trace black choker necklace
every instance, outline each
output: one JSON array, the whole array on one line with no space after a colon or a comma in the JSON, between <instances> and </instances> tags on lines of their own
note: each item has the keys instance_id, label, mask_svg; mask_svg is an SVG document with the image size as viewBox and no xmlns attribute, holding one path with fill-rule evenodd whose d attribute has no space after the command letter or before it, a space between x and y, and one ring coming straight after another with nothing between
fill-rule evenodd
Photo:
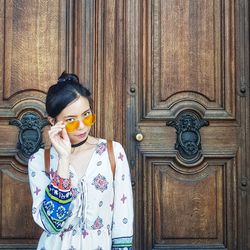
<instances>
[{"instance_id":1,"label":"black choker necklace","mask_svg":"<svg viewBox=\"0 0 250 250\"><path fill-rule=\"evenodd\" d=\"M88 137L86 139L81 142L76 144L72 144L71 147L74 148L75 148L82 145L87 141Z\"/></svg>"}]
</instances>

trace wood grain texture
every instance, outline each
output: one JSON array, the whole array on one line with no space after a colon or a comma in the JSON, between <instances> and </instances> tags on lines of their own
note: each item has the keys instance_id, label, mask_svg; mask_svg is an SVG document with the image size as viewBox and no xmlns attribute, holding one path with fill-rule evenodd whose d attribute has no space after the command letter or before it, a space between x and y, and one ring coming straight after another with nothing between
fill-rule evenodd
<instances>
[{"instance_id":1,"label":"wood grain texture","mask_svg":"<svg viewBox=\"0 0 250 250\"><path fill-rule=\"evenodd\" d=\"M124 5L123 1L108 0L104 1L96 1L95 36L95 64L94 69L95 75L93 80L94 82L93 96L95 101L95 107L97 112L96 135L101 137L114 139L122 143L125 141L126 136L124 132L124 127L126 88L124 74Z\"/></svg>"},{"instance_id":2,"label":"wood grain texture","mask_svg":"<svg viewBox=\"0 0 250 250\"><path fill-rule=\"evenodd\" d=\"M41 117L45 117L44 102L45 92L63 70L77 73L82 81L93 93L94 111L97 115L97 121L92 132L95 136L115 139L124 145L128 155L134 188L135 208L135 226L134 249L138 250L157 249L181 250L194 249L214 249L241 250L250 249L249 204L249 160L250 155L249 138L250 119L249 98L249 5L248 0L84 0L77 1L67 0L49 1L45 0L0 0L0 58L3 63L0 67L0 219L1 232L0 247L22 249L34 248L40 233L39 228L32 224L29 192L27 182L27 167L20 164L15 159L18 130L7 124L11 118L21 117L24 112L31 111L37 112ZM166 126L166 121L172 120L185 109L193 110L209 122L209 126L200 129L203 158L196 165L186 165L176 158L176 132L174 128ZM142 133L144 137L142 142L135 141L134 137L136 133ZM19 225L27 225L29 229L18 231ZM19 206L24 217L20 218L18 213ZM44 141L49 142L45 128Z\"/></svg>"},{"instance_id":3,"label":"wood grain texture","mask_svg":"<svg viewBox=\"0 0 250 250\"><path fill-rule=\"evenodd\" d=\"M180 100L189 100L198 102L205 107L211 118L229 117L227 119L235 119L235 104L230 101L235 98L235 57L234 53L235 43L235 35L234 31L235 23L235 15L233 11L234 1L215 0L201 0L197 1L175 0L163 1L157 0L155 1L145 1L143 11L143 60L144 64L143 71L143 78L141 82L145 83L143 103L146 103L143 118L149 118L152 116L168 116L172 114L171 109L180 104ZM159 110L162 112L153 114ZM214 112L215 109L221 112Z\"/></svg>"},{"instance_id":4,"label":"wood grain texture","mask_svg":"<svg viewBox=\"0 0 250 250\"><path fill-rule=\"evenodd\" d=\"M61 39L61 36L65 36L65 29L62 20L66 18L61 15L60 5L66 1L55 1L51 2L45 1L5 1L5 23L4 42L5 46L4 71L4 99L8 99L17 94L27 90L34 90L46 92L50 84L58 77L58 73L64 68L66 64L64 50L65 52L65 39Z\"/></svg>"},{"instance_id":5,"label":"wood grain texture","mask_svg":"<svg viewBox=\"0 0 250 250\"><path fill-rule=\"evenodd\" d=\"M243 218L245 214L246 205L245 192L241 185L241 179L245 174L245 157L247 153L246 147L242 146L242 142L247 142L244 132L246 127L244 111L247 104L247 99L240 98L241 94L237 91L240 80L236 81L236 77L243 76L240 72L248 60L244 59L240 56L239 37L244 40L243 21L240 10L243 11L245 5L244 1L175 0L163 1L157 0L153 1L145 0L139 6L139 10L128 15L128 20L140 20L137 27L129 26L127 33L138 29L138 34L127 44L137 44L138 52L137 57L139 70L130 71L129 79L136 79L136 87L135 102L128 98L129 103L135 103L136 115L131 117L134 122L137 131L143 134L144 140L135 144L138 151L136 161L136 193L141 205L137 209L136 225L143 225L136 228L137 239L135 244L137 249L244 249L246 242L246 223ZM185 110L193 110L209 121L209 126L200 129L203 159L196 164L185 165L178 159L175 146L176 140L176 130L166 126L166 122L175 119L179 113ZM135 1L131 1L127 6L136 6ZM243 67L238 64L239 60L244 61ZM131 134L134 129L130 126ZM129 47L130 53L134 51ZM240 219L242 224L237 224ZM139 197L142 193L143 198Z\"/></svg>"},{"instance_id":6,"label":"wood grain texture","mask_svg":"<svg viewBox=\"0 0 250 250\"><path fill-rule=\"evenodd\" d=\"M1 212L2 216L1 225L1 237L7 239L13 239L12 243L14 243L16 238L26 239L29 240L33 239L31 242L35 243L41 232L34 223L33 221L31 208L32 204L29 187L28 183L24 182L18 182L12 177L7 176L4 171L1 175L1 191L3 199L1 204L2 204ZM11 243L11 240L8 242Z\"/></svg>"},{"instance_id":7,"label":"wood grain texture","mask_svg":"<svg viewBox=\"0 0 250 250\"><path fill-rule=\"evenodd\" d=\"M36 113L43 118L46 116L44 104L46 92L49 86L55 82L62 71L69 67L70 59L72 54L70 41L68 21L71 9L66 8L71 6L67 0L57 1L36 0L32 1L28 0L12 1L1 0L0 5L0 56L2 63L0 69L0 174L0 212L1 216L0 221L0 227L1 231L0 240L0 248L23 249L35 249L41 230L33 221L31 207L31 198L28 181L27 168L15 159L17 151L18 135L19 131L16 127L8 125L11 118L21 118L24 113L31 111ZM44 132L44 142L48 144L48 137Z\"/></svg>"}]
</instances>

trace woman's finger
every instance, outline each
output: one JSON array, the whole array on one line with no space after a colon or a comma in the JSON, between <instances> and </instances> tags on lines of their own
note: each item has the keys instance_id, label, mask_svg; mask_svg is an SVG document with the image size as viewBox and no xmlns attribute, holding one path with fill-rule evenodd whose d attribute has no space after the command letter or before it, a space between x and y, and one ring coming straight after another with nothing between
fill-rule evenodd
<instances>
[{"instance_id":1,"label":"woman's finger","mask_svg":"<svg viewBox=\"0 0 250 250\"><path fill-rule=\"evenodd\" d=\"M69 138L68 134L65 128L63 128L62 131L62 135L63 139L68 140L66 141L70 141Z\"/></svg>"},{"instance_id":2,"label":"woman's finger","mask_svg":"<svg viewBox=\"0 0 250 250\"><path fill-rule=\"evenodd\" d=\"M58 135L59 136L60 136L59 133L62 132L62 129L56 129L58 130L49 131L49 135L50 137L54 137Z\"/></svg>"}]
</instances>

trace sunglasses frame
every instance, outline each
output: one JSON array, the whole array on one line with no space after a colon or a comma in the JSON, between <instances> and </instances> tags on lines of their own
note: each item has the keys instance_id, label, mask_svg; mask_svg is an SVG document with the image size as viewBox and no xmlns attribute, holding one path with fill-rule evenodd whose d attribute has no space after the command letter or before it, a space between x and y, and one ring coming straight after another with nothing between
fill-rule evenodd
<instances>
[{"instance_id":1,"label":"sunglasses frame","mask_svg":"<svg viewBox=\"0 0 250 250\"><path fill-rule=\"evenodd\" d=\"M74 132L75 131L79 128L80 122L80 120L79 119L75 119L75 120L70 122L66 122L65 127L67 132L70 133ZM86 126L91 126L95 123L96 119L95 113L94 115L93 113L89 115L90 116L85 117L82 119L81 120L84 124ZM86 119L90 118L91 116L92 118L91 124L87 122L86 124ZM69 126L72 125L72 128ZM74 126L73 124L74 122Z\"/></svg>"}]
</instances>

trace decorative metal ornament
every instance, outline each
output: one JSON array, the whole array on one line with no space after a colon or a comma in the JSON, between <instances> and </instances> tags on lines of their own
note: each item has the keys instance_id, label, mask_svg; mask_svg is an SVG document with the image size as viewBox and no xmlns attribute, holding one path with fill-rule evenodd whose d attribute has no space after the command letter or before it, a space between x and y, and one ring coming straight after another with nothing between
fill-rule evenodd
<instances>
[{"instance_id":1,"label":"decorative metal ornament","mask_svg":"<svg viewBox=\"0 0 250 250\"><path fill-rule=\"evenodd\" d=\"M40 148L45 146L42 142L42 128L47 125L49 124L46 118L42 119L41 119L39 115L35 113L31 112L27 112L22 116L21 120L17 119L14 119L10 120L9 124L12 125L19 127L19 132L17 146L18 151L17 155L19 160L24 164L27 164L29 159L31 155L35 153Z\"/></svg>"},{"instance_id":2,"label":"decorative metal ornament","mask_svg":"<svg viewBox=\"0 0 250 250\"><path fill-rule=\"evenodd\" d=\"M199 130L200 128L209 124L209 122L205 120L200 118L199 115L192 111L184 111L179 114L175 120L166 123L167 126L171 126L176 128L177 137L176 141L175 148L179 153L181 161L186 164L192 164L198 162L201 157L202 153L201 138Z\"/></svg>"}]
</instances>

